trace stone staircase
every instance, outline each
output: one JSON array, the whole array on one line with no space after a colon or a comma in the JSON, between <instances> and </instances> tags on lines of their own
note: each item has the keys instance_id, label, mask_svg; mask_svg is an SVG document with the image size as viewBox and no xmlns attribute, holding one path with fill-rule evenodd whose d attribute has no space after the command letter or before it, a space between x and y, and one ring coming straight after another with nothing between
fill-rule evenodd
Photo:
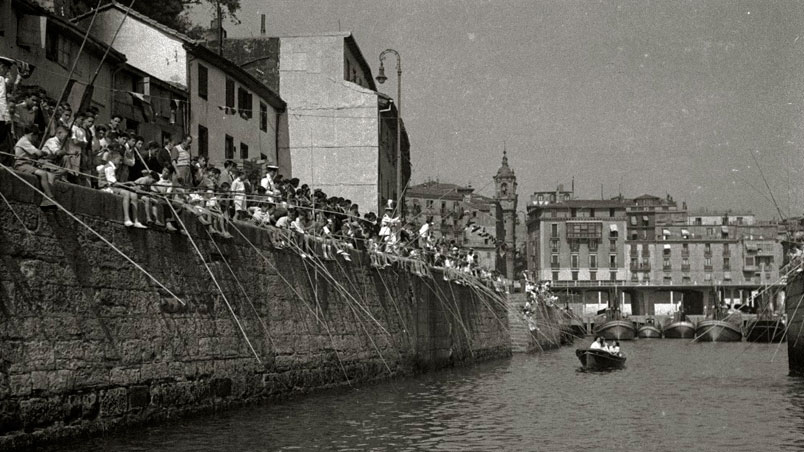
<instances>
[{"instance_id":1,"label":"stone staircase","mask_svg":"<svg viewBox=\"0 0 804 452\"><path fill-rule=\"evenodd\" d=\"M507 300L509 329L511 344L511 349L513 353L525 353L530 352L533 346L533 340L527 322L522 313L521 309L525 302L524 294L509 294Z\"/></svg>"}]
</instances>

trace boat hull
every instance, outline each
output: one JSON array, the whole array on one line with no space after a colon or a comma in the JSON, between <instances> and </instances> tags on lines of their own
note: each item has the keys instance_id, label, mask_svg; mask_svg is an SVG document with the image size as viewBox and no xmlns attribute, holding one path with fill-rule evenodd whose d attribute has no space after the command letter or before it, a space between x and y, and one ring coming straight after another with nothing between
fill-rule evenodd
<instances>
[{"instance_id":1,"label":"boat hull","mask_svg":"<svg viewBox=\"0 0 804 452\"><path fill-rule=\"evenodd\" d=\"M682 321L672 323L664 328L663 332L664 334L664 338L679 339L693 339L695 336L695 326L690 322Z\"/></svg>"},{"instance_id":2,"label":"boat hull","mask_svg":"<svg viewBox=\"0 0 804 452\"><path fill-rule=\"evenodd\" d=\"M632 322L624 320L610 320L595 328L595 335L601 336L607 340L633 340L636 334L636 330Z\"/></svg>"},{"instance_id":3,"label":"boat hull","mask_svg":"<svg viewBox=\"0 0 804 452\"><path fill-rule=\"evenodd\" d=\"M747 326L745 336L747 341L752 342L777 343L783 342L785 339L785 323L779 320L768 319L752 320Z\"/></svg>"},{"instance_id":4,"label":"boat hull","mask_svg":"<svg viewBox=\"0 0 804 452\"><path fill-rule=\"evenodd\" d=\"M804 340L791 340L788 338L799 338L804 332L804 309L801 308L804 292L804 272L794 272L784 272L790 275L787 277L786 292L786 300L785 307L787 319L787 335L789 371L791 375L798 376L804 376Z\"/></svg>"},{"instance_id":5,"label":"boat hull","mask_svg":"<svg viewBox=\"0 0 804 452\"><path fill-rule=\"evenodd\" d=\"M593 370L591 371L604 370L621 369L625 367L626 358L621 356L617 356L600 349L577 349L576 354L582 365L585 370Z\"/></svg>"},{"instance_id":6,"label":"boat hull","mask_svg":"<svg viewBox=\"0 0 804 452\"><path fill-rule=\"evenodd\" d=\"M727 322L719 320L704 320L699 323L695 331L695 340L699 342L739 342L742 338L742 333L738 328Z\"/></svg>"},{"instance_id":7,"label":"boat hull","mask_svg":"<svg viewBox=\"0 0 804 452\"><path fill-rule=\"evenodd\" d=\"M650 325L644 325L638 329L638 338L662 338L662 331L654 326Z\"/></svg>"}]
</instances>

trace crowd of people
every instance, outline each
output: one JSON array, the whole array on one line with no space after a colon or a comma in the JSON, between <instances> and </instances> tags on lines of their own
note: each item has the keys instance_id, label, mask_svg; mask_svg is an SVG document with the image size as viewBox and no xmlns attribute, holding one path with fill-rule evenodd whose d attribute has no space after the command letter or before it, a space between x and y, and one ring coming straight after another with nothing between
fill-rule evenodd
<instances>
[{"instance_id":1,"label":"crowd of people","mask_svg":"<svg viewBox=\"0 0 804 452\"><path fill-rule=\"evenodd\" d=\"M589 348L592 349L598 349L606 351L614 355L619 356L623 356L620 350L620 346L619 341L616 340L609 344L602 336L598 336L592 343Z\"/></svg>"},{"instance_id":2,"label":"crowd of people","mask_svg":"<svg viewBox=\"0 0 804 452\"><path fill-rule=\"evenodd\" d=\"M8 166L12 157L14 170L38 176L44 195L42 208L55 208L53 184L58 180L102 190L121 196L124 225L134 228L159 227L186 234L180 223L180 213L185 210L194 213L211 235L231 239L230 226L233 222L246 222L260 227L296 232L275 240L277 246L296 247L303 258L318 251L323 259L351 260L349 249L368 250L373 267L384 268L402 260L414 263L411 270L424 277L429 266L442 267L446 278L464 282L466 275L491 281L498 291L506 290L502 275L480 266L478 254L453 240L437 237L432 218L419 215L406 219L394 201L389 199L380 218L372 212L361 214L359 206L348 199L329 195L300 182L297 178L284 178L276 165L268 165L260 179L230 160L218 169L202 156L192 156L192 137L187 135L177 142L171 139L163 143L147 141L133 130L123 130L123 118L114 114L108 124L98 123L98 110L93 107L77 112L67 103L56 104L39 89L18 89L19 77L13 81L7 77L9 64L0 58L0 86L0 128L5 135L0 138L14 140L13 154L0 148L0 159Z\"/></svg>"}]
</instances>

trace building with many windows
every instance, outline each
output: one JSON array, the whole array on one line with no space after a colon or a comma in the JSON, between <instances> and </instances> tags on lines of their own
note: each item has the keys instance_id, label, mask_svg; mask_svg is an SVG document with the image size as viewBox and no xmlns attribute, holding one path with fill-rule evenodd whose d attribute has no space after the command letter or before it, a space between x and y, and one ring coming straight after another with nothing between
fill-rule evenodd
<instances>
[{"instance_id":1,"label":"building with many windows","mask_svg":"<svg viewBox=\"0 0 804 452\"><path fill-rule=\"evenodd\" d=\"M219 166L227 159L259 162L279 165L281 174L291 175L290 159L285 143L287 139L285 111L287 105L276 93L240 67L184 35L116 2L112 1L99 8L90 34L101 41L111 43L114 49L126 55L129 64L136 69L187 92L187 127L184 133L193 136L192 154L205 156L213 163ZM95 12L91 11L74 19L79 25L88 26Z\"/></svg>"},{"instance_id":2,"label":"building with many windows","mask_svg":"<svg viewBox=\"0 0 804 452\"><path fill-rule=\"evenodd\" d=\"M627 276L625 245L626 217L627 202L619 199L609 200L583 200L571 199L565 201L529 206L527 225L529 234L528 261L528 269L537 279L556 281L607 281L611 282L624 281Z\"/></svg>"}]
</instances>

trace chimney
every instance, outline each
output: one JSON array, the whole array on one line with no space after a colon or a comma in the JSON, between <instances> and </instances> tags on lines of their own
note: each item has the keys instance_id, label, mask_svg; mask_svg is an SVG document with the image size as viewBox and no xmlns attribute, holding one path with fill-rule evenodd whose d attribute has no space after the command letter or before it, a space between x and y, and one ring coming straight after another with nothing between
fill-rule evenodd
<instances>
[{"instance_id":1,"label":"chimney","mask_svg":"<svg viewBox=\"0 0 804 452\"><path fill-rule=\"evenodd\" d=\"M260 33L261 35L265 35L266 33L266 16L265 14L261 14L261 22Z\"/></svg>"},{"instance_id":2,"label":"chimney","mask_svg":"<svg viewBox=\"0 0 804 452\"><path fill-rule=\"evenodd\" d=\"M226 30L221 27L219 27L219 23L217 19L212 19L210 22L210 26L205 36L205 40L207 43L214 44L212 47L216 47L218 43L219 39L219 32L223 31L222 32L222 38L226 40L227 34Z\"/></svg>"}]
</instances>

